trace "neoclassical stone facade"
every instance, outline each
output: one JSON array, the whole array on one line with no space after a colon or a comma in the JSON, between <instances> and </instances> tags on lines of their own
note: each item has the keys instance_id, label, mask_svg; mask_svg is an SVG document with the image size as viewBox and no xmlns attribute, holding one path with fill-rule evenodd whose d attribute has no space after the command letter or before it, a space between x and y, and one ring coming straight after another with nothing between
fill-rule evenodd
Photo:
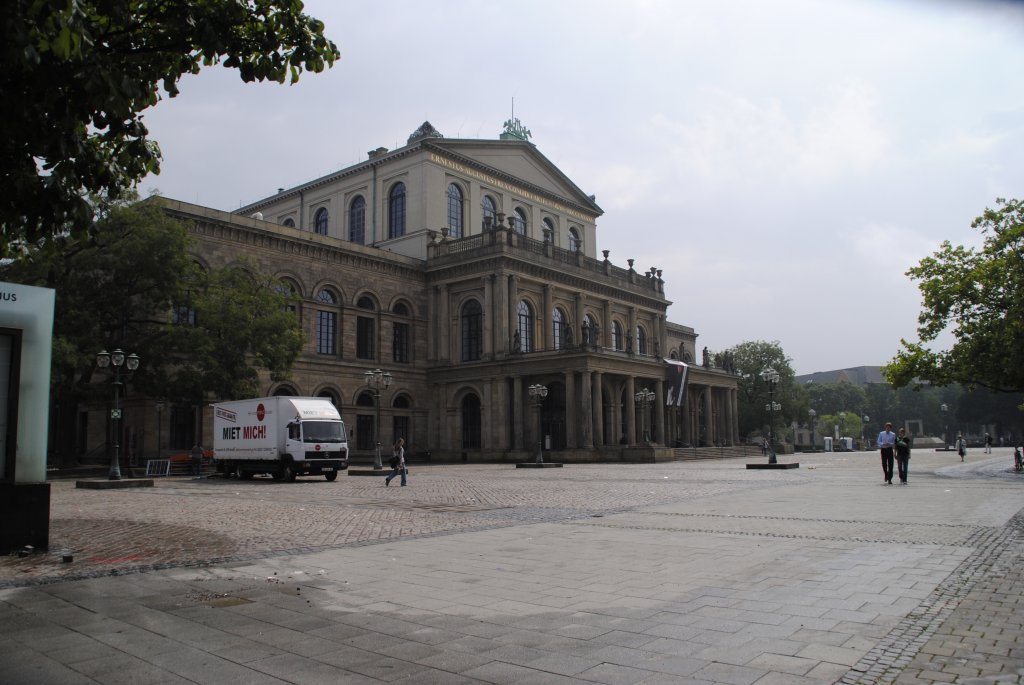
<instances>
[{"instance_id":1,"label":"neoclassical stone facade","mask_svg":"<svg viewBox=\"0 0 1024 685\"><path fill-rule=\"evenodd\" d=\"M162 200L168 213L187 222L196 241L195 259L206 267L228 265L244 255L291 288L301 300L297 310L307 342L287 383L266 382L265 393L328 396L338 405L353 434L355 456L371 454L376 440L374 399L365 382L365 372L380 367L394 379L380 397L381 443L404 437L412 450L454 460L527 460L540 443L555 460L655 460L676 446L733 445L737 440L736 376L698 362L694 329L669 322L662 270L615 266L607 253L597 254L598 204L549 162L511 121L499 140L447 140L426 123L398 150L373 149L364 162L227 213L172 200ZM684 406L665 406L668 358L691 362ZM539 405L531 400L530 386L546 386L548 394ZM648 405L634 399L642 388L654 394ZM208 436L209 421L198 429Z\"/></svg>"}]
</instances>

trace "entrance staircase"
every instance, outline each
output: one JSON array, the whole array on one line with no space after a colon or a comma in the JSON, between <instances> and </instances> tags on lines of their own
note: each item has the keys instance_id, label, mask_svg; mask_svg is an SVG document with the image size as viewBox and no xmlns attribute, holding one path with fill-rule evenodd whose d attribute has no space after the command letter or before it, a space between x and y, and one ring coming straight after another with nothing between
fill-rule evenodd
<instances>
[{"instance_id":1,"label":"entrance staircase","mask_svg":"<svg viewBox=\"0 0 1024 685\"><path fill-rule=\"evenodd\" d=\"M696 461L712 459L744 458L751 459L759 459L763 457L761 448L753 445L737 445L733 446L711 447L672 448L672 461Z\"/></svg>"}]
</instances>

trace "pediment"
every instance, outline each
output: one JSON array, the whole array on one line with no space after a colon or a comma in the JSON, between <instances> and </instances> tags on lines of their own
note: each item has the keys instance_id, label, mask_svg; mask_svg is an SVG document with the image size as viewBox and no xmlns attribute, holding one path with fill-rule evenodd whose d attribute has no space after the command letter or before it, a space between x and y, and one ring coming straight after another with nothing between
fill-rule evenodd
<instances>
[{"instance_id":1,"label":"pediment","mask_svg":"<svg viewBox=\"0 0 1024 685\"><path fill-rule=\"evenodd\" d=\"M535 188L586 208L598 215L603 213L596 203L530 143L525 141L441 139L434 138L428 141L427 146L448 153L454 159L464 162L469 161L496 176L527 183Z\"/></svg>"}]
</instances>

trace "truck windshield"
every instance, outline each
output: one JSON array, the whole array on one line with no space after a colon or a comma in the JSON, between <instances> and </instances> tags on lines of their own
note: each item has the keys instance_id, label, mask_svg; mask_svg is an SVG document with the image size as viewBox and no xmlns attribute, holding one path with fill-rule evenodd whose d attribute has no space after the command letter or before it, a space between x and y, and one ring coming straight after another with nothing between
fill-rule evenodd
<instances>
[{"instance_id":1,"label":"truck windshield","mask_svg":"<svg viewBox=\"0 0 1024 685\"><path fill-rule=\"evenodd\" d=\"M347 441L343 422L333 421L302 421L303 441L307 443L313 442L328 443L334 443Z\"/></svg>"}]
</instances>

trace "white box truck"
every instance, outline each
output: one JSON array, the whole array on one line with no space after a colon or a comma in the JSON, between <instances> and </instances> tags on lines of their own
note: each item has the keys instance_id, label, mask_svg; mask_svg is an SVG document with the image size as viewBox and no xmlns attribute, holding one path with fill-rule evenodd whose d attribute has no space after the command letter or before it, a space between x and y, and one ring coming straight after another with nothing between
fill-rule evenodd
<instances>
[{"instance_id":1,"label":"white box truck","mask_svg":"<svg viewBox=\"0 0 1024 685\"><path fill-rule=\"evenodd\" d=\"M339 471L348 468L348 449L346 428L337 409L327 398L276 396L270 397L215 403L213 439L214 458L218 472L244 479L250 478L255 474L270 474L276 479L294 481L297 476L324 475L328 481L335 481Z\"/></svg>"}]
</instances>

